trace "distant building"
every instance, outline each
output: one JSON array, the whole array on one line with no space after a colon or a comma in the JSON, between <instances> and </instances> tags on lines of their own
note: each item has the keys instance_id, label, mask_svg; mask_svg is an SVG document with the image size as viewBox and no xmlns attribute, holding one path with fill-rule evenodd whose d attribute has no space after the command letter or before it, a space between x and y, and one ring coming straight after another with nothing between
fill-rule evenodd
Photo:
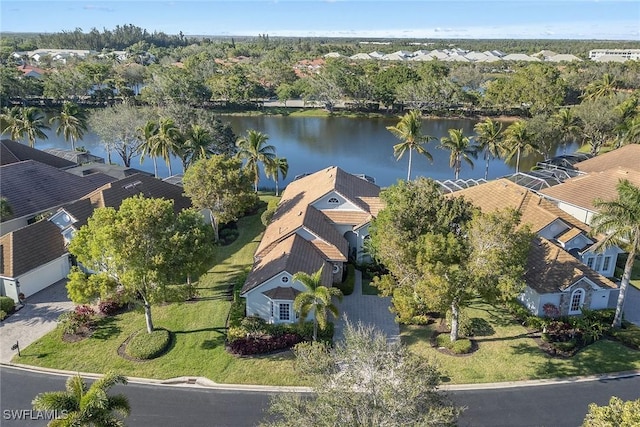
<instances>
[{"instance_id":1,"label":"distant building","mask_svg":"<svg viewBox=\"0 0 640 427\"><path fill-rule=\"evenodd\" d=\"M640 60L640 49L594 49L589 52L589 59L594 60L601 60L604 58L613 61Z\"/></svg>"}]
</instances>

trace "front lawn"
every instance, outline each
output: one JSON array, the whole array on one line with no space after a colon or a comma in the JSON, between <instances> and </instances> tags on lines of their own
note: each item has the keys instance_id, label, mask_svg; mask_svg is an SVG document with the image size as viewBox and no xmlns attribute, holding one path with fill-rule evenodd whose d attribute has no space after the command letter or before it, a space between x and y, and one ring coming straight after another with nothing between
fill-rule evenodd
<instances>
[{"instance_id":1,"label":"front lawn","mask_svg":"<svg viewBox=\"0 0 640 427\"><path fill-rule=\"evenodd\" d=\"M523 380L586 375L640 369L640 353L613 341L605 339L588 346L569 359L551 358L541 351L535 341L527 335L527 330L511 320L511 316L505 311L485 304L477 303L469 308L469 318L479 317L487 320L496 332L492 335L473 338L478 344L478 350L467 356L451 356L441 353L430 345L430 338L437 328L436 324L421 326L401 326L401 339L413 351L421 355L434 358L438 361L443 372L444 382L457 384L515 381Z\"/></svg>"},{"instance_id":2,"label":"front lawn","mask_svg":"<svg viewBox=\"0 0 640 427\"><path fill-rule=\"evenodd\" d=\"M131 334L145 326L142 311L128 312L102 320L92 337L75 343L66 343L61 340L61 330L54 330L22 351L22 357L15 356L12 362L75 371L102 373L111 370L130 376L164 379L182 376L202 376L221 383L269 384L278 385L300 385L292 374L293 358L288 352L273 356L251 358L236 358L225 351L225 324L231 302L231 294L234 284L243 281L251 267L253 254L260 240L264 228L260 220L261 211L238 222L239 238L228 246L219 247L213 267L201 279L197 286L200 298L196 301L153 306L152 310L155 327L171 330L173 339L167 353L156 359L143 362L128 361L118 356L118 348ZM263 201L268 201L269 196L262 196Z\"/></svg>"}]
</instances>

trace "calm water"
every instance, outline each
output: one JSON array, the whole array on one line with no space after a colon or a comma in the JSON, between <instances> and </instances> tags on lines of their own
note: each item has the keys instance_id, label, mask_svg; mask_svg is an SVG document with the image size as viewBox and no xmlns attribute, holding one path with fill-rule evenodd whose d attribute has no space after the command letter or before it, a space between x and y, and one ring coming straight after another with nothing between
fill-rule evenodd
<instances>
[{"instance_id":1,"label":"calm water","mask_svg":"<svg viewBox=\"0 0 640 427\"><path fill-rule=\"evenodd\" d=\"M408 153L399 161L394 159L392 146L398 142L385 127L397 124L398 119L368 119L256 116L247 117L233 116L221 116L222 121L230 122L237 136L244 135L248 129L254 129L269 135L269 143L275 146L279 157L288 158L289 171L285 184L289 182L297 175L318 170L333 165L338 166L351 173L362 173L375 177L378 185L387 186L407 177ZM449 166L449 152L438 148L436 141L425 146L434 158L433 164L423 156L413 154L412 177L423 176L441 180L454 179L454 172ZM473 135L474 120L429 119L424 121L423 133L439 138L446 135L449 128L463 129L466 135ZM89 132L82 141L77 142L77 146L85 146L92 154L107 158L106 153L95 134ZM467 164L463 164L459 178L484 178L485 163L480 155L473 169ZM36 141L36 148L70 148L70 144L50 130L48 139ZM506 164L500 160L494 160L490 163L489 178L495 178L514 172L516 166ZM153 173L153 162L148 158L141 164L137 158L132 160L132 166ZM526 170L542 158L535 156L521 160L521 170ZM158 160L159 174L163 177L168 176L168 169L163 160ZM173 173L181 172L181 163L177 158L172 161ZM273 186L273 182L261 176L260 186ZM120 158L113 152L112 161L121 163ZM572 152L575 147L569 147L567 151Z\"/></svg>"}]
</instances>

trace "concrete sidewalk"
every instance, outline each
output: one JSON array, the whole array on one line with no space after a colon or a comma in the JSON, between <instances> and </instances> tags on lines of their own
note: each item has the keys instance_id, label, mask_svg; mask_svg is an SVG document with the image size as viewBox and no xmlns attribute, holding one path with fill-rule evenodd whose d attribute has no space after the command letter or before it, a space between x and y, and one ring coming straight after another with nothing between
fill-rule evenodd
<instances>
[{"instance_id":1,"label":"concrete sidewalk","mask_svg":"<svg viewBox=\"0 0 640 427\"><path fill-rule=\"evenodd\" d=\"M362 295L362 275L361 271L355 270L355 284L353 294L344 297L342 303L337 302L336 304L339 310L340 318L335 320L335 324L334 341L338 341L344 338L345 314L349 321L355 324L359 322L365 325L371 325L385 334L392 342L400 338L399 325L395 321L395 314L390 311L391 301L391 297L381 297L374 295Z\"/></svg>"},{"instance_id":2,"label":"concrete sidewalk","mask_svg":"<svg viewBox=\"0 0 640 427\"><path fill-rule=\"evenodd\" d=\"M18 341L21 349L26 347L56 327L58 317L66 311L73 309L74 305L67 297L66 284L66 278L26 299L24 307L0 323L0 362L9 362L17 352L10 348Z\"/></svg>"}]
</instances>

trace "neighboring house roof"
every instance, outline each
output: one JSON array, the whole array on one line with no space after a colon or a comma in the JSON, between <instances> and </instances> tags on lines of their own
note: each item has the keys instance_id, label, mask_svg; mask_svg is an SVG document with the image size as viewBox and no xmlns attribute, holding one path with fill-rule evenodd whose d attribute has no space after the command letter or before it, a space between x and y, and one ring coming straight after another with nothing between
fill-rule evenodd
<instances>
[{"instance_id":1,"label":"neighboring house roof","mask_svg":"<svg viewBox=\"0 0 640 427\"><path fill-rule=\"evenodd\" d=\"M279 243L262 258L258 259L254 264L241 291L244 294L259 286L269 279L284 271L292 275L298 272L304 272L308 274L313 274L322 267L321 283L329 288L332 284L332 270L331 265L327 262L319 251L309 242L297 234L293 234Z\"/></svg>"},{"instance_id":2,"label":"neighboring house roof","mask_svg":"<svg viewBox=\"0 0 640 427\"><path fill-rule=\"evenodd\" d=\"M0 169L0 175L2 179L0 187L0 196L5 197L12 208L14 219L38 213L79 199L105 183L104 176L94 180L77 176L48 165L32 160L3 165Z\"/></svg>"},{"instance_id":3,"label":"neighboring house roof","mask_svg":"<svg viewBox=\"0 0 640 427\"><path fill-rule=\"evenodd\" d=\"M590 230L588 226L560 209L552 203L525 188L503 178L451 193L448 196L463 197L485 212L492 212L508 208L521 212L521 224L529 224L534 232L539 231L554 221L559 219L566 223L569 227L578 229L587 234Z\"/></svg>"},{"instance_id":4,"label":"neighboring house roof","mask_svg":"<svg viewBox=\"0 0 640 427\"><path fill-rule=\"evenodd\" d=\"M594 212L598 212L594 205L594 200L599 199L607 201L613 200L617 195L616 187L621 179L626 179L636 186L640 186L640 172L622 168L610 169L600 172L591 173L569 179L562 183L540 191L544 196L576 206Z\"/></svg>"},{"instance_id":5,"label":"neighboring house roof","mask_svg":"<svg viewBox=\"0 0 640 427\"><path fill-rule=\"evenodd\" d=\"M582 61L580 58L574 55L570 54L558 54L549 57L545 57L545 60L551 62L561 62Z\"/></svg>"},{"instance_id":6,"label":"neighboring house roof","mask_svg":"<svg viewBox=\"0 0 640 427\"><path fill-rule=\"evenodd\" d=\"M76 165L75 166L64 170L75 175L88 177L97 174L101 174L109 176L117 180L126 178L135 174L140 174L149 176L153 176L153 174L137 169L113 164L95 163L88 163L80 165Z\"/></svg>"},{"instance_id":7,"label":"neighboring house roof","mask_svg":"<svg viewBox=\"0 0 640 427\"><path fill-rule=\"evenodd\" d=\"M190 199L183 195L183 188L143 174L136 174L120 180L106 184L82 198L90 200L94 208L101 207L111 207L118 208L124 199L140 194L145 197L156 198L162 198L174 201L174 211L178 212L191 207L191 203Z\"/></svg>"},{"instance_id":8,"label":"neighboring house roof","mask_svg":"<svg viewBox=\"0 0 640 427\"><path fill-rule=\"evenodd\" d=\"M580 171L589 173L594 172L602 172L609 169L621 168L638 171L640 172L640 144L629 144L611 151L574 164L573 167Z\"/></svg>"},{"instance_id":9,"label":"neighboring house roof","mask_svg":"<svg viewBox=\"0 0 640 427\"><path fill-rule=\"evenodd\" d=\"M75 163L58 157L41 150L36 149L24 144L8 139L4 139L0 141L0 166L27 160L33 160L60 169L75 166Z\"/></svg>"},{"instance_id":10,"label":"neighboring house roof","mask_svg":"<svg viewBox=\"0 0 640 427\"><path fill-rule=\"evenodd\" d=\"M535 238L532 243L525 274L525 280L528 286L540 294L547 293L557 293L565 290L582 278L586 278L601 288L617 289L616 285L608 279L594 271L582 263L568 252L544 238Z\"/></svg>"},{"instance_id":11,"label":"neighboring house roof","mask_svg":"<svg viewBox=\"0 0 640 427\"><path fill-rule=\"evenodd\" d=\"M50 221L42 220L8 233L0 237L0 249L2 253L2 262L0 275L11 277L17 277L62 256L66 251L63 238L58 227Z\"/></svg>"},{"instance_id":12,"label":"neighboring house roof","mask_svg":"<svg viewBox=\"0 0 640 427\"><path fill-rule=\"evenodd\" d=\"M104 158L91 154L87 151L69 150L54 148L50 148L42 151L70 161L76 164L88 163L89 162L104 163Z\"/></svg>"},{"instance_id":13,"label":"neighboring house roof","mask_svg":"<svg viewBox=\"0 0 640 427\"><path fill-rule=\"evenodd\" d=\"M509 54L501 58L504 60L509 61L509 60L514 61L528 61L539 62L540 60L541 59L535 57L529 56L525 54Z\"/></svg>"}]
</instances>

